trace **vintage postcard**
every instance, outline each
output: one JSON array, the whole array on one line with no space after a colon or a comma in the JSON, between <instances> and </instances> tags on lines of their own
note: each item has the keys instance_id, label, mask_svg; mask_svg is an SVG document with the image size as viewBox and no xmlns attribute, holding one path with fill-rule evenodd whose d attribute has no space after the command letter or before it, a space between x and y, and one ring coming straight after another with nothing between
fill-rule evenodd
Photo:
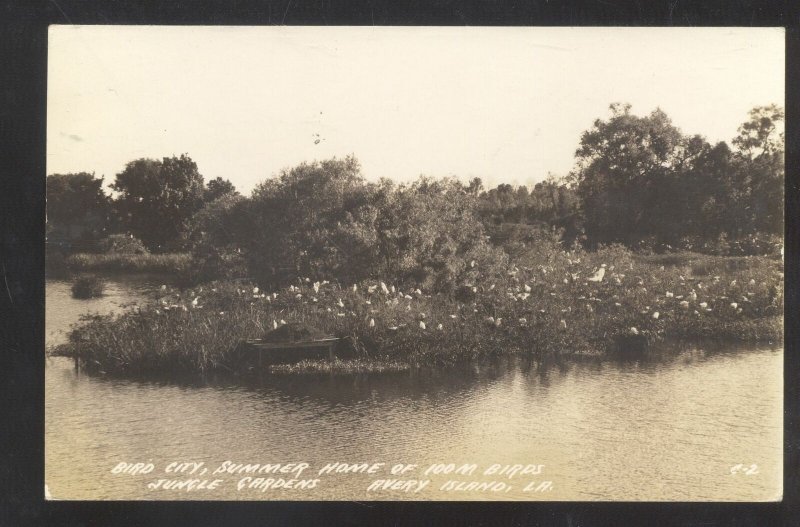
<instances>
[{"instance_id":1,"label":"vintage postcard","mask_svg":"<svg viewBox=\"0 0 800 527\"><path fill-rule=\"evenodd\" d=\"M54 500L779 501L783 495L784 107L785 31L781 28L188 27L183 26L50 26L48 47L45 434L45 497Z\"/></svg>"}]
</instances>

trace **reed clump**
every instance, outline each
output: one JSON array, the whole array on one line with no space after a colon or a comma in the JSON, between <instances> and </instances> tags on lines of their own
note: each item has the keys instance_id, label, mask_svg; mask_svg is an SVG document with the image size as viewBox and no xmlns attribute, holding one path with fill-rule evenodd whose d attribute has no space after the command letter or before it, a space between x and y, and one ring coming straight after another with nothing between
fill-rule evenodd
<instances>
[{"instance_id":1,"label":"reed clump","mask_svg":"<svg viewBox=\"0 0 800 527\"><path fill-rule=\"evenodd\" d=\"M105 281L95 275L80 276L76 279L71 288L72 297L79 299L88 299L102 296L105 286Z\"/></svg>"}]
</instances>

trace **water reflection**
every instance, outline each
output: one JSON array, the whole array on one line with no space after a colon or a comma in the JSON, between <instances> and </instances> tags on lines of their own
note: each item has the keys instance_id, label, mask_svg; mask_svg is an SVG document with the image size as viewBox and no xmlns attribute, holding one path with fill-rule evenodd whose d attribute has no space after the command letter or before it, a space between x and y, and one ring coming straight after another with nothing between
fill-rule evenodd
<instances>
[{"instance_id":1,"label":"water reflection","mask_svg":"<svg viewBox=\"0 0 800 527\"><path fill-rule=\"evenodd\" d=\"M46 371L46 480L55 497L86 499L421 499L417 496L365 493L370 478L361 475L329 480L312 494L288 490L241 494L234 486L213 495L147 492L144 477L117 477L109 469L120 461L141 462L203 461L214 466L228 459L240 462L273 462L305 461L319 468L328 462L445 463L544 463L546 477L554 482L554 491L541 496L522 493L523 484L511 483L515 489L500 496L445 493L434 483L423 499L672 500L763 500L779 497L782 477L782 350L701 346L655 354L638 360L535 361L519 358L490 360L453 370L346 376L266 376L258 380L215 377L174 380L130 380L91 376L76 371L68 359L48 359ZM60 284L48 284L48 308L71 301ZM138 285L102 307L116 310L122 300L146 296L148 285ZM732 478L729 467L737 463L758 463L759 475ZM57 319L48 315L48 330L58 337Z\"/></svg>"}]
</instances>

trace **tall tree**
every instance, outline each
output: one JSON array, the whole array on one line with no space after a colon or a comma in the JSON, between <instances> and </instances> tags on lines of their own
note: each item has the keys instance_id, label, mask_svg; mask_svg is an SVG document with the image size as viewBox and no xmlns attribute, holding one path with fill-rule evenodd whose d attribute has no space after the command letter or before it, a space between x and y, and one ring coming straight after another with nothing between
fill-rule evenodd
<instances>
[{"instance_id":1,"label":"tall tree","mask_svg":"<svg viewBox=\"0 0 800 527\"><path fill-rule=\"evenodd\" d=\"M239 194L232 182L221 177L217 177L207 182L204 194L204 200L207 202L211 202L224 195L239 195Z\"/></svg>"},{"instance_id":2,"label":"tall tree","mask_svg":"<svg viewBox=\"0 0 800 527\"><path fill-rule=\"evenodd\" d=\"M783 109L773 104L751 109L748 120L740 126L738 135L732 142L737 149L736 158L739 174L737 183L743 190L743 210L747 212L745 224L751 232L760 231L778 234L783 231L784 180L785 174L783 122L785 117Z\"/></svg>"},{"instance_id":3,"label":"tall tree","mask_svg":"<svg viewBox=\"0 0 800 527\"><path fill-rule=\"evenodd\" d=\"M79 173L57 174L48 175L46 181L48 231L60 231L62 235L74 236L79 230L82 236L96 236L105 228L107 219L109 200L103 189L103 178L96 178L93 174L83 172Z\"/></svg>"},{"instance_id":4,"label":"tall tree","mask_svg":"<svg viewBox=\"0 0 800 527\"><path fill-rule=\"evenodd\" d=\"M581 201L587 235L594 242L620 242L631 243L662 232L669 232L666 226L672 223L674 214L664 207L662 192L676 171L688 165L697 154L690 139L683 136L663 111L657 109L647 116L639 117L630 113L630 104L611 104L611 118L606 121L596 120L593 127L582 135L576 154L577 164L571 176Z\"/></svg>"},{"instance_id":5,"label":"tall tree","mask_svg":"<svg viewBox=\"0 0 800 527\"><path fill-rule=\"evenodd\" d=\"M196 164L188 155L184 154L179 157L166 157L161 160L147 159L139 159L128 163L123 171L118 174L111 188L120 194L114 203L122 219L123 225L132 233L144 241L147 246L152 249L164 248L180 239L188 220L202 206L204 189L203 178L199 172Z\"/></svg>"}]
</instances>

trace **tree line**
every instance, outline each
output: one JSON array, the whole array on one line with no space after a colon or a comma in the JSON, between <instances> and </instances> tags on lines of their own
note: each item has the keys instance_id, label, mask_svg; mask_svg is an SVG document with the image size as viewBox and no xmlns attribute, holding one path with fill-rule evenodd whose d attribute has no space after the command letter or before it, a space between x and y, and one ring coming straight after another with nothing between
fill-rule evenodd
<instances>
[{"instance_id":1,"label":"tree line","mask_svg":"<svg viewBox=\"0 0 800 527\"><path fill-rule=\"evenodd\" d=\"M137 238L151 251L193 250L200 273L210 276L238 273L270 281L301 275L355 280L383 275L438 287L466 281L477 261L487 266L520 256L545 242L563 247L578 244L591 248L613 243L649 249L678 248L714 252L765 252L779 241L783 230L784 153L783 110L775 105L754 108L731 143L711 144L701 136L683 134L659 108L645 116L633 115L628 104L611 104L609 117L598 120L581 136L574 169L562 178L551 176L531 188L505 184L486 190L478 177L467 184L453 178L436 179L421 177L412 183L397 184L387 179L366 181L355 157L300 164L260 183L248 198L239 194L229 180L218 178L206 182L189 155L131 161L114 177L111 196L103 190L103 179L88 173L48 175L47 180L48 237L54 239L81 236L95 240L118 232Z\"/></svg>"}]
</instances>

